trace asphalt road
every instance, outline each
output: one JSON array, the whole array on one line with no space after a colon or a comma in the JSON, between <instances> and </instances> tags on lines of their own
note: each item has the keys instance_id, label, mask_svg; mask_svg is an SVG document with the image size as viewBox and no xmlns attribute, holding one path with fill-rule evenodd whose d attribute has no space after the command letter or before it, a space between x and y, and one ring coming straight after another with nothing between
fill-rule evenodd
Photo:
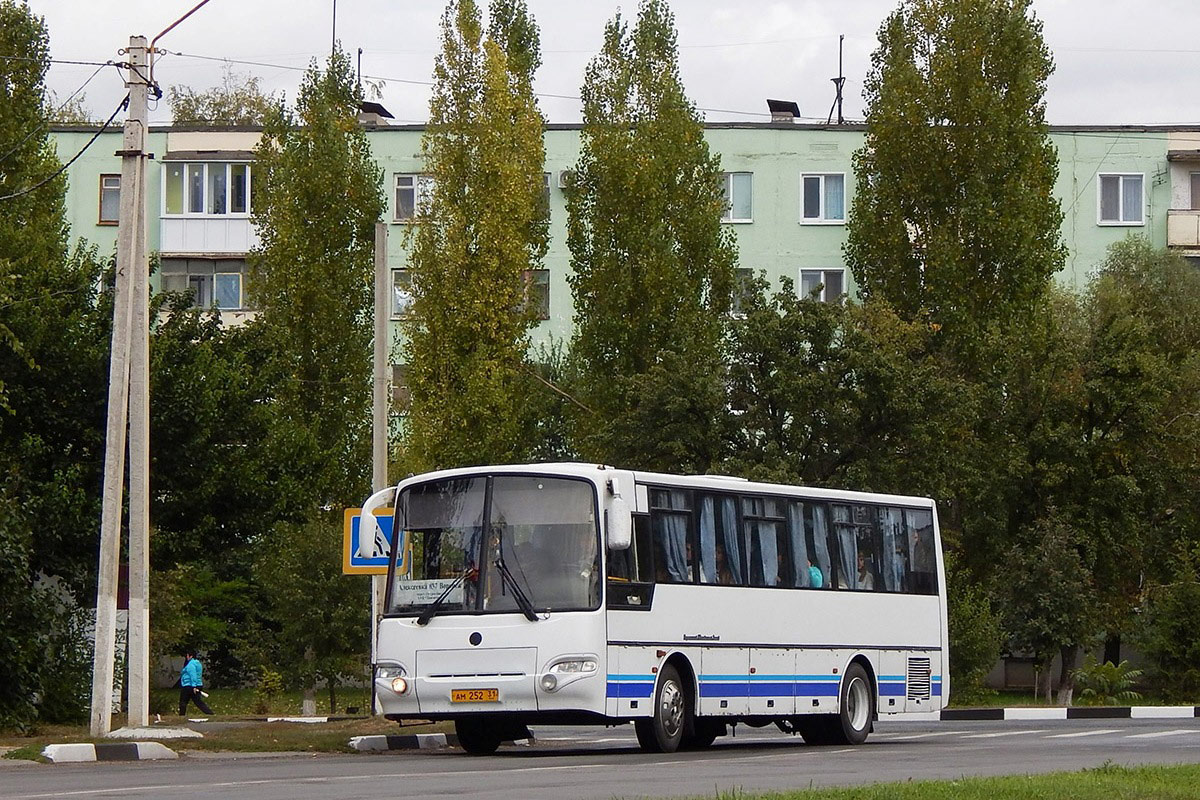
<instances>
[{"instance_id":1,"label":"asphalt road","mask_svg":"<svg viewBox=\"0 0 1200 800\"><path fill-rule=\"evenodd\" d=\"M536 744L527 747L507 746L492 757L469 757L454 749L352 755L187 755L176 761L0 766L0 797L21 800L52 798L153 798L160 800L243 798L262 800L438 798L460 796L514 800L571 800L712 795L718 790L775 790L913 779L944 779L975 775L1021 774L1086 768L1110 761L1121 765L1200 763L1200 719L1161 720L1080 720L1041 722L967 722L879 723L866 745L854 748L818 748L770 729L739 729L739 736L720 738L710 750L669 756L643 754L637 748L631 725L617 729L535 728Z\"/></svg>"}]
</instances>

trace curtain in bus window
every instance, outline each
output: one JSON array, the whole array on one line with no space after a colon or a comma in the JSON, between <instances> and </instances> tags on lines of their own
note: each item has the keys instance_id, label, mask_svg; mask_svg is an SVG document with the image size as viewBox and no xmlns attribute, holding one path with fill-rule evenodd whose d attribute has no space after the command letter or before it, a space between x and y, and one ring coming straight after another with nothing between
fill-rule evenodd
<instances>
[{"instance_id":1,"label":"curtain in bus window","mask_svg":"<svg viewBox=\"0 0 1200 800\"><path fill-rule=\"evenodd\" d=\"M815 565L819 568L822 575L822 588L830 588L832 584L832 562L829 550L829 526L827 516L826 507L820 503L811 506L812 516L813 552L816 557Z\"/></svg>"},{"instance_id":2,"label":"curtain in bus window","mask_svg":"<svg viewBox=\"0 0 1200 800\"><path fill-rule=\"evenodd\" d=\"M905 509L904 514L908 537L908 551L911 574L911 591L923 594L937 594L936 569L936 557L934 548L932 512L928 510Z\"/></svg>"},{"instance_id":3,"label":"curtain in bus window","mask_svg":"<svg viewBox=\"0 0 1200 800\"><path fill-rule=\"evenodd\" d=\"M854 526L851 521L851 512L848 506L833 505L833 523L837 537L839 554L838 570L839 588L846 588L853 589L857 588L857 546Z\"/></svg>"},{"instance_id":4,"label":"curtain in bus window","mask_svg":"<svg viewBox=\"0 0 1200 800\"><path fill-rule=\"evenodd\" d=\"M691 582L691 569L687 547L687 513L657 512L652 514L654 534L663 559L668 581L682 583ZM656 493L656 502L660 502L672 509L687 509L687 498L683 491L660 491Z\"/></svg>"},{"instance_id":5,"label":"curtain in bus window","mask_svg":"<svg viewBox=\"0 0 1200 800\"><path fill-rule=\"evenodd\" d=\"M791 546L792 562L793 567L792 572L793 578L792 585L798 587L807 587L811 585L809 577L809 556L804 534L803 507L801 503L793 502L788 505L788 532Z\"/></svg>"},{"instance_id":6,"label":"curtain in bus window","mask_svg":"<svg viewBox=\"0 0 1200 800\"><path fill-rule=\"evenodd\" d=\"M733 583L740 584L745 582L742 572L742 560L740 552L736 505L733 498L721 498L720 502L722 518L722 529L729 570L733 578Z\"/></svg>"},{"instance_id":7,"label":"curtain in bus window","mask_svg":"<svg viewBox=\"0 0 1200 800\"><path fill-rule=\"evenodd\" d=\"M905 591L906 559L903 531L903 519L901 510L897 508L885 507L878 509L880 527L882 534L883 549L880 560L880 567L883 574L885 590L889 592Z\"/></svg>"},{"instance_id":8,"label":"curtain in bus window","mask_svg":"<svg viewBox=\"0 0 1200 800\"><path fill-rule=\"evenodd\" d=\"M757 536L758 545L757 549L761 564L762 586L776 586L779 582L779 563L777 539L777 523L771 521L759 520L753 523L753 535Z\"/></svg>"},{"instance_id":9,"label":"curtain in bus window","mask_svg":"<svg viewBox=\"0 0 1200 800\"><path fill-rule=\"evenodd\" d=\"M717 583L717 577L716 555L717 547L715 504L713 497L708 496L701 498L701 505L699 521L700 556L701 561L700 570L700 579L702 583Z\"/></svg>"}]
</instances>

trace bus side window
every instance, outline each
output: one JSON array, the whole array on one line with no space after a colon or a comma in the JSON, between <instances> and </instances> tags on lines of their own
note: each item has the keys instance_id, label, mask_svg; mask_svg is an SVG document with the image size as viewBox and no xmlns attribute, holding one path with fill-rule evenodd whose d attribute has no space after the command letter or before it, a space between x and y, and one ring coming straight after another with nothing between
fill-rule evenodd
<instances>
[{"instance_id":1,"label":"bus side window","mask_svg":"<svg viewBox=\"0 0 1200 800\"><path fill-rule=\"evenodd\" d=\"M906 509L904 513L908 539L907 547L911 572L909 591L921 594L937 594L936 559L933 537L933 521L932 512L926 509Z\"/></svg>"},{"instance_id":2,"label":"bus side window","mask_svg":"<svg viewBox=\"0 0 1200 800\"><path fill-rule=\"evenodd\" d=\"M881 507L876 509L881 545L879 565L883 583L882 589L888 592L901 592L909 590L909 573L903 510L893 507Z\"/></svg>"},{"instance_id":3,"label":"bus side window","mask_svg":"<svg viewBox=\"0 0 1200 800\"><path fill-rule=\"evenodd\" d=\"M743 519L750 567L749 572L750 586L769 587L791 585L789 564L786 556L788 549L780 502L773 498L743 497Z\"/></svg>"},{"instance_id":4,"label":"bus side window","mask_svg":"<svg viewBox=\"0 0 1200 800\"><path fill-rule=\"evenodd\" d=\"M742 545L737 526L736 504L733 498L727 497L704 495L700 501L699 528L700 550L700 582L708 584L737 585L742 583Z\"/></svg>"},{"instance_id":5,"label":"bus side window","mask_svg":"<svg viewBox=\"0 0 1200 800\"><path fill-rule=\"evenodd\" d=\"M832 553L837 552L834 545L833 532L829 523L828 507L822 503L804 503L804 512L809 566L809 581L807 585L812 588L832 588Z\"/></svg>"},{"instance_id":6,"label":"bus side window","mask_svg":"<svg viewBox=\"0 0 1200 800\"><path fill-rule=\"evenodd\" d=\"M650 536L650 517L643 514L633 515L633 534L630 547L623 550L608 550L608 579L629 582L649 582L653 580L652 559L652 546Z\"/></svg>"},{"instance_id":7,"label":"bus side window","mask_svg":"<svg viewBox=\"0 0 1200 800\"><path fill-rule=\"evenodd\" d=\"M692 506L690 492L682 490L651 490L651 531L654 547L655 578L660 583L692 583L695 571L694 556L692 552L691 531Z\"/></svg>"}]
</instances>

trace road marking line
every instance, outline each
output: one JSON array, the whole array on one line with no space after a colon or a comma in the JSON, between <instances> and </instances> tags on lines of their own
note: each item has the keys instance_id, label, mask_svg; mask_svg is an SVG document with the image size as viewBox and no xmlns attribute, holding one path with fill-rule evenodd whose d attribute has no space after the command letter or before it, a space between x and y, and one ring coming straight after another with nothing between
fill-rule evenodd
<instances>
[{"instance_id":1,"label":"road marking line","mask_svg":"<svg viewBox=\"0 0 1200 800\"><path fill-rule=\"evenodd\" d=\"M1104 729L1100 730L1094 730L1072 733L1050 735L1042 738L1071 738L1084 737L1115 733L1119 733L1120 729Z\"/></svg>"},{"instance_id":2,"label":"road marking line","mask_svg":"<svg viewBox=\"0 0 1200 800\"><path fill-rule=\"evenodd\" d=\"M887 734L882 736L886 736L888 741L902 741L965 734L969 731L941 731L939 732L930 732L918 734L901 735Z\"/></svg>"},{"instance_id":3,"label":"road marking line","mask_svg":"<svg viewBox=\"0 0 1200 800\"><path fill-rule=\"evenodd\" d=\"M1011 731L992 733L974 734L962 737L966 739L979 739L994 738L1042 733L1048 729L1040 729L1038 730L1033 730Z\"/></svg>"},{"instance_id":4,"label":"road marking line","mask_svg":"<svg viewBox=\"0 0 1200 800\"><path fill-rule=\"evenodd\" d=\"M1177 729L1177 730L1153 732L1149 733L1137 734L1130 735L1124 738L1134 739L1148 738L1157 738L1187 734L1195 734L1200 733L1200 729Z\"/></svg>"},{"instance_id":5,"label":"road marking line","mask_svg":"<svg viewBox=\"0 0 1200 800\"><path fill-rule=\"evenodd\" d=\"M498 773L517 773L566 770L571 769L604 768L611 769L611 765L597 763L572 765L480 770L422 772L401 772L386 774L366 774L339 776L327 776L291 777L210 783L180 784L154 784L18 795L9 796L9 800L38 800L44 798L74 797L116 794L127 794L138 791L154 790L166 793L173 791L191 791L204 788L232 788L281 784L298 784L341 783L355 781L377 781L381 779L478 775L494 776ZM690 762L677 762L683 764Z\"/></svg>"}]
</instances>

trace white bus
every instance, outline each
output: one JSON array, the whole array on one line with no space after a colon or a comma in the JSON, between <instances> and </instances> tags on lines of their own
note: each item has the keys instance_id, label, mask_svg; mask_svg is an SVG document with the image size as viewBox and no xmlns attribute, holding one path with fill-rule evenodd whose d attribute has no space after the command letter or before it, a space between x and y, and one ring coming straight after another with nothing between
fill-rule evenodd
<instances>
[{"instance_id":1,"label":"white bus","mask_svg":"<svg viewBox=\"0 0 1200 800\"><path fill-rule=\"evenodd\" d=\"M749 482L738 478L657 474L581 464L537 464L455 469L415 476L368 499L363 513L394 503L393 541L383 618L379 621L375 678L379 706L389 720L453 720L461 746L471 754L491 753L504 741L527 736L528 724L633 724L642 748L660 753L707 746L737 725L775 725L812 743L861 744L879 717L941 710L949 691L945 586L936 507L930 499Z\"/></svg>"}]
</instances>

